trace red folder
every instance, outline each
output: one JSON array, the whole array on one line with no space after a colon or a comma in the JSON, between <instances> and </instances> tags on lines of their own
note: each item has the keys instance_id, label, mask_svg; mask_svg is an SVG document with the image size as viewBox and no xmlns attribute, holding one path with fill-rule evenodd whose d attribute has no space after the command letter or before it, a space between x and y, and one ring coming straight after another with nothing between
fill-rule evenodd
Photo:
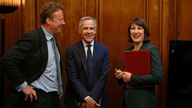
<instances>
[{"instance_id":1,"label":"red folder","mask_svg":"<svg viewBox=\"0 0 192 108\"><path fill-rule=\"evenodd\" d=\"M125 71L126 71L138 76L149 74L151 70L150 55L150 50L142 50L138 51L127 51L124 53Z\"/></svg>"}]
</instances>

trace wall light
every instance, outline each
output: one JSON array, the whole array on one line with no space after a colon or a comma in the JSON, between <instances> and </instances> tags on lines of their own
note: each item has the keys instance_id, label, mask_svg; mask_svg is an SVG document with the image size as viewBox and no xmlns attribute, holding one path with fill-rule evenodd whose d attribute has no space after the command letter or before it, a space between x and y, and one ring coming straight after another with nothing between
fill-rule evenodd
<instances>
[{"instance_id":1,"label":"wall light","mask_svg":"<svg viewBox=\"0 0 192 108\"><path fill-rule=\"evenodd\" d=\"M11 13L15 11L15 9L16 11L19 6L20 8L20 5L24 3L24 0L0 0L0 13L3 14Z\"/></svg>"}]
</instances>

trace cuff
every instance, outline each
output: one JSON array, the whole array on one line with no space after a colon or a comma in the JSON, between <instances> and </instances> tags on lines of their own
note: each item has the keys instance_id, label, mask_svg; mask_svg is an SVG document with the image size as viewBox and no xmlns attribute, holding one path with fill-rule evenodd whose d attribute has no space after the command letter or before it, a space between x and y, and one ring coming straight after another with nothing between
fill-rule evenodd
<instances>
[{"instance_id":1,"label":"cuff","mask_svg":"<svg viewBox=\"0 0 192 108\"><path fill-rule=\"evenodd\" d=\"M85 100L91 96L87 96L83 99Z\"/></svg>"},{"instance_id":2,"label":"cuff","mask_svg":"<svg viewBox=\"0 0 192 108\"><path fill-rule=\"evenodd\" d=\"M26 81L24 82L18 86L15 87L18 92L22 91L28 84Z\"/></svg>"}]
</instances>

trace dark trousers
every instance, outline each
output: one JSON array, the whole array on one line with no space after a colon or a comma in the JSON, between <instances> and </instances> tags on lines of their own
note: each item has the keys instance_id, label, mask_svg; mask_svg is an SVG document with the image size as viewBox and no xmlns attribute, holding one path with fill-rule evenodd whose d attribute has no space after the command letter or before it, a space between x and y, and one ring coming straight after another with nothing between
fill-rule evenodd
<instances>
[{"instance_id":1,"label":"dark trousers","mask_svg":"<svg viewBox=\"0 0 192 108\"><path fill-rule=\"evenodd\" d=\"M26 108L60 108L60 103L59 94L58 96L57 92L51 92L47 93L41 90L36 89L37 95L37 101L31 102L33 103L29 102L26 102L25 104Z\"/></svg>"},{"instance_id":2,"label":"dark trousers","mask_svg":"<svg viewBox=\"0 0 192 108\"><path fill-rule=\"evenodd\" d=\"M20 96L17 96L20 98L14 99L13 98L15 97L11 98L12 97L7 98L7 100L4 104L4 108L60 108L60 99L58 94L56 93L58 92L53 92L47 93L41 90L37 90L35 89L37 93L37 101L30 102L30 100L29 100L25 102L24 100L25 98L23 93L16 93ZM12 105L8 103L12 102L13 103ZM14 100L15 102L12 101Z\"/></svg>"}]
</instances>

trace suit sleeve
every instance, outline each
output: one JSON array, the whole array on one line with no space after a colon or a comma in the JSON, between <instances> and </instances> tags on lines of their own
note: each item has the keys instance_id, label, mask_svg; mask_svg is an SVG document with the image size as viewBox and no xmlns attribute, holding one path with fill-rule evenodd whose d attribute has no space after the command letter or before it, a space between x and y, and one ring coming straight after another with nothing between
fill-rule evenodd
<instances>
[{"instance_id":1,"label":"suit sleeve","mask_svg":"<svg viewBox=\"0 0 192 108\"><path fill-rule=\"evenodd\" d=\"M150 48L151 56L151 73L147 75L142 76L138 76L132 75L131 79L130 84L135 85L152 85L160 83L160 82L162 79L162 67L160 59L160 55L158 49L154 47L152 47Z\"/></svg>"},{"instance_id":2,"label":"suit sleeve","mask_svg":"<svg viewBox=\"0 0 192 108\"><path fill-rule=\"evenodd\" d=\"M24 36L19 40L18 40L14 46L8 50L6 54L3 56L2 61L2 65L5 72L8 77L8 78L10 81L10 82L13 86L17 86L21 84L25 81L25 76L22 74L21 69L21 65L27 57L27 56L30 52L34 45L33 43L28 36Z\"/></svg>"}]
</instances>

